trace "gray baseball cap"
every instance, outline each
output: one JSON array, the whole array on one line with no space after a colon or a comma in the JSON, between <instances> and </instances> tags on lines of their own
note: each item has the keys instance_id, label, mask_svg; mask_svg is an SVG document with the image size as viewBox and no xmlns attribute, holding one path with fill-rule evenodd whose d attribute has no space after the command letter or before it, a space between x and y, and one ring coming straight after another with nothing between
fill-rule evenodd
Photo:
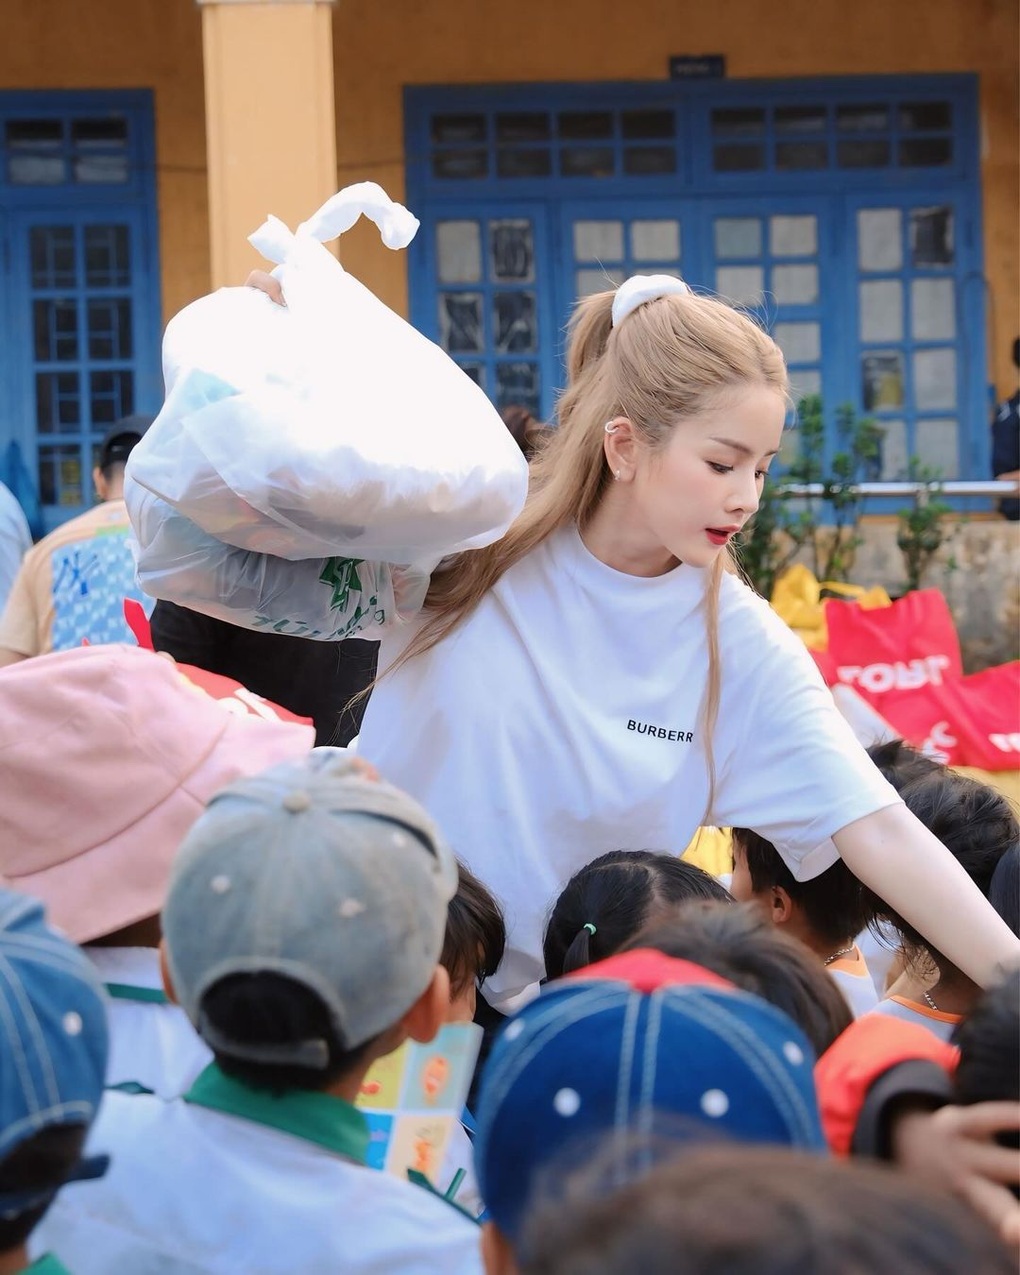
<instances>
[{"instance_id":1,"label":"gray baseball cap","mask_svg":"<svg viewBox=\"0 0 1020 1275\"><path fill-rule=\"evenodd\" d=\"M442 950L448 903L458 887L457 861L432 820L417 802L391 785L362 778L342 750L319 747L298 760L277 764L260 774L234 782L214 797L183 841L174 863L162 921L169 970L180 1005L212 1048L249 1061L324 1066L328 1051L324 1041L300 1042L293 1048L229 1040L202 1015L203 997L213 985L230 975L271 971L289 977L319 995L344 1046L351 1050L397 1023L428 986Z\"/></svg>"}]
</instances>

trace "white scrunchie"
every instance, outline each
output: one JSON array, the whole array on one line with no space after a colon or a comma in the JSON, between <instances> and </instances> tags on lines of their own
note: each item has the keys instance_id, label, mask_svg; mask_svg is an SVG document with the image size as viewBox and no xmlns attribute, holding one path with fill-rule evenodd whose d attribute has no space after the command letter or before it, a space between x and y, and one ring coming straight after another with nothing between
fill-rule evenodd
<instances>
[{"instance_id":1,"label":"white scrunchie","mask_svg":"<svg viewBox=\"0 0 1020 1275\"><path fill-rule=\"evenodd\" d=\"M659 274L650 276L638 275L630 277L617 289L612 308L612 323L614 328L619 326L632 311L642 304L669 294L682 294L689 293L690 289L684 281L673 276Z\"/></svg>"}]
</instances>

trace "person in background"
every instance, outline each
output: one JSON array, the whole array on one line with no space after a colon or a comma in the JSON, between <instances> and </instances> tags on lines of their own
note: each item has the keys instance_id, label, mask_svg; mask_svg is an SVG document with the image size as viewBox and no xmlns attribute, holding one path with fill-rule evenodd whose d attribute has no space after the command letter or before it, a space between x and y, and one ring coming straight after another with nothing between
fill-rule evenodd
<instances>
[{"instance_id":1,"label":"person in background","mask_svg":"<svg viewBox=\"0 0 1020 1275\"><path fill-rule=\"evenodd\" d=\"M51 1253L29 1266L28 1240L60 1192L66 1196L88 1189L73 1184L100 1176L107 1168L106 1156L83 1157L83 1146L102 1099L108 1044L104 997L96 974L77 947L47 923L40 902L0 888L0 1110L0 1272L42 1275L67 1275L67 1268Z\"/></svg>"},{"instance_id":2,"label":"person in background","mask_svg":"<svg viewBox=\"0 0 1020 1275\"><path fill-rule=\"evenodd\" d=\"M995 406L991 428L991 463L992 473L995 479L1017 481L1020 477L1020 388ZM999 501L999 510L1003 517L1012 522L1020 521L1020 499L1012 496ZM1013 364L1020 369L1020 336L1013 343Z\"/></svg>"},{"instance_id":3,"label":"person in background","mask_svg":"<svg viewBox=\"0 0 1020 1275\"><path fill-rule=\"evenodd\" d=\"M768 917L809 948L838 985L855 1017L875 1008L879 998L864 957L854 939L874 918L874 901L841 859L812 879L798 882L772 844L750 829L732 829L733 862L732 893L737 900L757 903Z\"/></svg>"},{"instance_id":4,"label":"person in background","mask_svg":"<svg viewBox=\"0 0 1020 1275\"><path fill-rule=\"evenodd\" d=\"M123 615L125 597L148 601L136 582L134 559L129 542L131 530L122 494L125 463L153 418L133 415L118 422L101 443L92 477L99 505L55 529L25 554L0 619L0 667L54 650L82 645L134 640Z\"/></svg>"},{"instance_id":5,"label":"person in background","mask_svg":"<svg viewBox=\"0 0 1020 1275\"><path fill-rule=\"evenodd\" d=\"M32 537L26 517L18 500L4 484L0 482L0 613L4 607L24 556L32 546Z\"/></svg>"}]
</instances>

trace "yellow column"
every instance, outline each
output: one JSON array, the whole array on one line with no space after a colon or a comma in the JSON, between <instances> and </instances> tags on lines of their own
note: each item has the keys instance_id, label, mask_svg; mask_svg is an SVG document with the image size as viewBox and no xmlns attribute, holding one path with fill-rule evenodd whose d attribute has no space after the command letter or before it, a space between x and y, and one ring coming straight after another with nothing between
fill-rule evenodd
<instances>
[{"instance_id":1,"label":"yellow column","mask_svg":"<svg viewBox=\"0 0 1020 1275\"><path fill-rule=\"evenodd\" d=\"M293 229L335 192L337 179L331 0L197 0L202 5L212 287L242 284L249 270L266 264L246 238L272 212Z\"/></svg>"}]
</instances>

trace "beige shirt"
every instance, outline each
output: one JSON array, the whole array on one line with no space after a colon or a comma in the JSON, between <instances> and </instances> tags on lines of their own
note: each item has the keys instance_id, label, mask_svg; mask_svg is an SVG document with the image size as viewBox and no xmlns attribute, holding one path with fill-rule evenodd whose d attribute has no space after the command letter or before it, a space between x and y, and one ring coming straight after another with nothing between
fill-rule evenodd
<instances>
[{"instance_id":1,"label":"beige shirt","mask_svg":"<svg viewBox=\"0 0 1020 1275\"><path fill-rule=\"evenodd\" d=\"M0 620L0 647L27 656L76 647L86 640L91 644L134 641L123 617L124 597L145 599L137 583L133 556L128 541L130 526L123 500L112 500L99 505L55 529L25 554Z\"/></svg>"}]
</instances>

